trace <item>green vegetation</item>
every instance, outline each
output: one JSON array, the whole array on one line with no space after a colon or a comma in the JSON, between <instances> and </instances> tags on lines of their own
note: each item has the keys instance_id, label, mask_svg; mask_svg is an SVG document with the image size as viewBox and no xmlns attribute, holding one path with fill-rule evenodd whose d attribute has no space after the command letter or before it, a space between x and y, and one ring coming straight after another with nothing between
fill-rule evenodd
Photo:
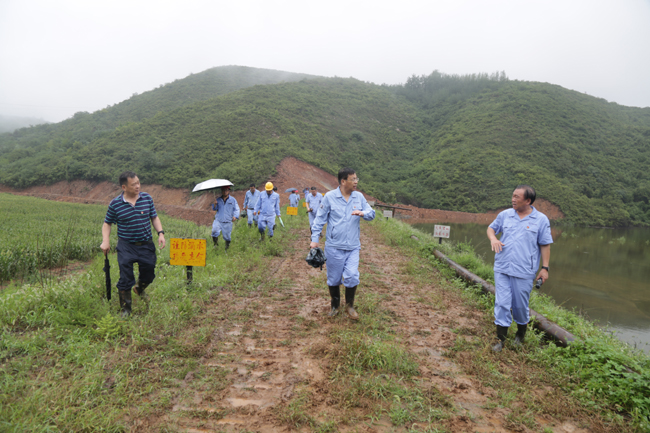
<instances>
[{"instance_id":1,"label":"green vegetation","mask_svg":"<svg viewBox=\"0 0 650 433\"><path fill-rule=\"evenodd\" d=\"M69 261L87 261L96 255L101 241L101 225L106 212L106 206L52 202L30 197L23 197L0 193L0 220L3 228L0 232L0 283L16 278L23 279L40 271L38 276L41 278L46 275L50 277L51 273L42 271L52 268L66 266Z\"/></svg>"},{"instance_id":2,"label":"green vegetation","mask_svg":"<svg viewBox=\"0 0 650 433\"><path fill-rule=\"evenodd\" d=\"M146 417L151 414L168 414L172 397L178 393L178 383L194 368L198 378L204 373L198 362L214 328L206 324L205 307L225 288L243 296L258 288L266 279L266 260L278 256L293 238L288 230L277 230L273 243L259 244L257 232L240 223L233 230L234 241L228 254L209 248L206 268L194 267L193 285L187 287L184 267L169 266L169 248L159 251L155 282L151 287L151 301L148 306L136 299L130 320L120 320L117 296L115 290L111 302L106 301L102 254L97 254L83 272L75 273L62 280L52 279L34 284L14 284L0 291L0 431L23 432L58 431L128 431L125 415ZM210 239L210 228L160 215L168 237L198 237ZM23 197L15 197L23 209L56 208L59 203ZM226 370L219 370L205 386L215 390L223 389ZM113 284L120 277L113 252L110 257ZM284 219L289 230L297 225L299 220ZM87 212L82 219L96 212L95 206L86 205ZM94 230L100 232L101 220ZM235 323L238 317L229 317Z\"/></svg>"},{"instance_id":3,"label":"green vegetation","mask_svg":"<svg viewBox=\"0 0 650 433\"><path fill-rule=\"evenodd\" d=\"M435 72L428 76L412 77L402 86L379 86L350 79L328 79L249 68L216 68L179 80L94 113L79 113L60 124L35 126L0 136L0 184L21 187L72 179L113 180L126 168L137 170L143 182L190 188L195 182L211 177L230 178L238 187L268 179L281 159L290 155L334 173L342 166L354 166L363 180L362 189L382 200L450 210L476 212L506 207L511 191L519 183L530 183L541 196L555 204L576 224L618 226L650 224L650 174L645 170L650 157L650 110L625 107L549 84L511 81L503 73L451 76Z\"/></svg>"},{"instance_id":4,"label":"green vegetation","mask_svg":"<svg viewBox=\"0 0 650 433\"><path fill-rule=\"evenodd\" d=\"M524 352L509 350L502 352L510 361L496 363L469 343L459 339L453 352L465 354L455 358L480 377L484 377L487 384L527 399L548 409L549 401L535 401L535 397L529 395L530 384L552 379L553 385L567 390L585 408L590 408L617 424L632 423L639 431L650 431L650 357L633 349L576 313L557 306L550 296L533 291L530 303L531 308L545 316L578 337L579 341L564 349L542 340L540 335L536 333L526 340ZM471 246L465 243L455 244L445 242L441 245L431 236L393 219L386 221L380 219L382 232L388 241L417 252L420 259L425 259L437 266L441 273L457 287L461 289L469 301L483 312L483 319L489 336L494 336L492 323L494 299L492 295L485 295L479 287L470 285L459 279L447 265L437 260L432 254L432 249L439 249L451 259L486 280L494 282L492 268L475 255ZM506 372L508 362L540 367L548 378L534 377L532 370L517 383ZM554 411L578 411L584 409L568 408L553 408ZM514 335L516 328L514 324L509 335ZM410 235L416 235L420 241L412 240Z\"/></svg>"}]
</instances>

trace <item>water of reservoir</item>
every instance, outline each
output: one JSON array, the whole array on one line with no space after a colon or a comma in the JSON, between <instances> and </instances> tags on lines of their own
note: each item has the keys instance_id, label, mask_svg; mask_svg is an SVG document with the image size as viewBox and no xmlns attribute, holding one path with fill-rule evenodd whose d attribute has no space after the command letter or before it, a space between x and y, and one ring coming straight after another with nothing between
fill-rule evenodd
<instances>
[{"instance_id":1,"label":"water of reservoir","mask_svg":"<svg viewBox=\"0 0 650 433\"><path fill-rule=\"evenodd\" d=\"M600 325L607 326L618 338L650 354L650 230L637 228L615 229L583 228L562 228L552 228L554 243L551 247L550 274L549 279L540 290L553 297L556 303L568 309L576 309ZM469 242L486 263L494 264L494 257L486 233L487 226L475 224L436 223L451 226L450 240L456 242ZM434 224L415 224L416 229L433 234Z\"/></svg>"}]
</instances>

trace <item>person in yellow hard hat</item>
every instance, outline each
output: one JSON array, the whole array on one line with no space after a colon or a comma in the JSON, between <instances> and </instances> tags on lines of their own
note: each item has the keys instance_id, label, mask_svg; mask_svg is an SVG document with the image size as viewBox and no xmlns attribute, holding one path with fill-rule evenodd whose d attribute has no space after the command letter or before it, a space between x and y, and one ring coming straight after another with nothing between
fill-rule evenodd
<instances>
[{"instance_id":1,"label":"person in yellow hard hat","mask_svg":"<svg viewBox=\"0 0 650 433\"><path fill-rule=\"evenodd\" d=\"M263 241L265 237L265 230L268 225L269 238L273 238L273 230L275 223L275 217L281 215L279 203L279 195L273 191L273 185L271 182L267 182L265 186L265 192L261 194L259 199L256 204L254 210L258 215L258 229L261 235L260 241Z\"/></svg>"}]
</instances>

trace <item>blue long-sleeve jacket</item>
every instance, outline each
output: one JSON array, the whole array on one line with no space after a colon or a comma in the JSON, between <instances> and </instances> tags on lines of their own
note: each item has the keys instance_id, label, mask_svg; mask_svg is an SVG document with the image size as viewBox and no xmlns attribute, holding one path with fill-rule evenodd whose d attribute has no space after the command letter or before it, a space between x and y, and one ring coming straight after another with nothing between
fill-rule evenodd
<instances>
[{"instance_id":1,"label":"blue long-sleeve jacket","mask_svg":"<svg viewBox=\"0 0 650 433\"><path fill-rule=\"evenodd\" d=\"M355 215L351 215L352 211L359 210L364 213L363 219L369 221L373 220L375 216L375 212L368 204L363 194L357 191L352 192L347 203L339 188L335 190L326 193L318 210L314 221L311 228L312 232L312 242L318 242L322 228L327 222L326 242L328 247L345 250L352 250L360 247L360 217Z\"/></svg>"},{"instance_id":2,"label":"blue long-sleeve jacket","mask_svg":"<svg viewBox=\"0 0 650 433\"><path fill-rule=\"evenodd\" d=\"M297 207L299 203L300 197L298 194L294 193L293 193L289 196L290 204L288 204L292 207Z\"/></svg>"},{"instance_id":3,"label":"blue long-sleeve jacket","mask_svg":"<svg viewBox=\"0 0 650 433\"><path fill-rule=\"evenodd\" d=\"M224 204L222 197L218 197L216 204L212 203L212 210L217 211L215 217L220 223L224 223L231 222L233 217L239 220L239 214L240 212L238 204L235 198L231 196L229 196Z\"/></svg>"},{"instance_id":4,"label":"blue long-sleeve jacket","mask_svg":"<svg viewBox=\"0 0 650 433\"><path fill-rule=\"evenodd\" d=\"M274 192L270 195L265 192L260 194L260 197L255 206L254 212L260 212L260 215L265 216L281 216L280 208L279 203L280 198L278 194Z\"/></svg>"},{"instance_id":5,"label":"blue long-sleeve jacket","mask_svg":"<svg viewBox=\"0 0 650 433\"><path fill-rule=\"evenodd\" d=\"M312 212L314 216L315 216L318 210L323 199L323 195L322 194L317 192L316 195L309 194L306 199L307 207L313 210Z\"/></svg>"},{"instance_id":6,"label":"blue long-sleeve jacket","mask_svg":"<svg viewBox=\"0 0 650 433\"><path fill-rule=\"evenodd\" d=\"M243 205L244 209L254 209L257 202L260 196L260 191L256 190L252 194L250 190L248 190L245 195L245 199Z\"/></svg>"}]
</instances>

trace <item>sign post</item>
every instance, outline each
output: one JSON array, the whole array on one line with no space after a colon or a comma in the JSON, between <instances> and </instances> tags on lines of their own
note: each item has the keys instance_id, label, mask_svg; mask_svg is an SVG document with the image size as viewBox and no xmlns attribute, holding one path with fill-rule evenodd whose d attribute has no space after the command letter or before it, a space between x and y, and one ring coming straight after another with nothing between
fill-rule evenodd
<instances>
[{"instance_id":1,"label":"sign post","mask_svg":"<svg viewBox=\"0 0 650 433\"><path fill-rule=\"evenodd\" d=\"M170 265L186 266L187 284L190 285L193 280L193 266L200 266L205 267L206 263L206 239L176 238L170 238Z\"/></svg>"},{"instance_id":2,"label":"sign post","mask_svg":"<svg viewBox=\"0 0 650 433\"><path fill-rule=\"evenodd\" d=\"M439 244L443 243L442 242L442 238L449 238L450 236L450 226L435 225L434 228L434 237L438 237L439 239Z\"/></svg>"}]
</instances>

